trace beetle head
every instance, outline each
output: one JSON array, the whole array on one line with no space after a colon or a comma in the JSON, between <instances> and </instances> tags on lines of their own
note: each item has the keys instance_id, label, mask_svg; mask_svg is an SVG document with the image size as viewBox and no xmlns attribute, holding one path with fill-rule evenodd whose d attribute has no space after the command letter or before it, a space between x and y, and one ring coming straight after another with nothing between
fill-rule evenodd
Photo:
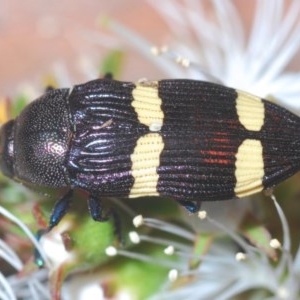
<instances>
[{"instance_id":1,"label":"beetle head","mask_svg":"<svg viewBox=\"0 0 300 300\"><path fill-rule=\"evenodd\" d=\"M67 177L65 165L69 144L71 136L69 115L67 105L68 89L60 89L50 91L28 105L15 120L7 122L1 129L0 167L2 172L7 176L16 180L32 186L57 187L63 187L67 185Z\"/></svg>"}]
</instances>

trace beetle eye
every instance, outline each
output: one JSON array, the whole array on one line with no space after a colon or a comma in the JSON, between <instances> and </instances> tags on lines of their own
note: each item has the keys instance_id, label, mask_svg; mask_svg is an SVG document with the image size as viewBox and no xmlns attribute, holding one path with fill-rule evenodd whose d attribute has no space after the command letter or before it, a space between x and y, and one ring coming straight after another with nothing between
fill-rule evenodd
<instances>
[{"instance_id":1,"label":"beetle eye","mask_svg":"<svg viewBox=\"0 0 300 300\"><path fill-rule=\"evenodd\" d=\"M1 130L0 139L0 168L4 175L9 177L13 177L14 175L13 167L14 161L13 162L14 156L14 140L13 136L14 120L11 120L2 126Z\"/></svg>"}]
</instances>

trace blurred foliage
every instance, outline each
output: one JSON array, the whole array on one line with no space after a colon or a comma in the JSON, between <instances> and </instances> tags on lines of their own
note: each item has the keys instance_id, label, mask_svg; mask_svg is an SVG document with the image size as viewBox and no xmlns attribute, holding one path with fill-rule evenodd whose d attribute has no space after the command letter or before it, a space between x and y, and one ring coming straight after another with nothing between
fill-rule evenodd
<instances>
[{"instance_id":1,"label":"blurred foliage","mask_svg":"<svg viewBox=\"0 0 300 300\"><path fill-rule=\"evenodd\" d=\"M125 56L123 51L117 50L113 50L115 51L110 51L103 59L99 68L101 76L106 76L104 75L109 74L113 75L113 78L119 78L122 70L123 68Z\"/></svg>"}]
</instances>

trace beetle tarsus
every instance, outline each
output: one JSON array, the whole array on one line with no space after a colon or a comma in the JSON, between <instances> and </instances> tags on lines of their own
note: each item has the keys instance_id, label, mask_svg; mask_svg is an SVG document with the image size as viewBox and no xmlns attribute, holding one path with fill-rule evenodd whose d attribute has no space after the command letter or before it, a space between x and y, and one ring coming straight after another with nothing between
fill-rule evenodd
<instances>
[{"instance_id":1,"label":"beetle tarsus","mask_svg":"<svg viewBox=\"0 0 300 300\"><path fill-rule=\"evenodd\" d=\"M109 209L109 211L105 211L103 206L102 203L101 199L91 194L88 200L88 206L91 217L96 221L103 222L107 221L111 217L112 213Z\"/></svg>"},{"instance_id":2,"label":"beetle tarsus","mask_svg":"<svg viewBox=\"0 0 300 300\"><path fill-rule=\"evenodd\" d=\"M37 249L36 247L34 250L34 260L36 264L39 268L43 268L45 266L45 262L40 253ZM40 241L41 237L46 233L49 231L46 229L41 229L36 233L36 237L37 241Z\"/></svg>"},{"instance_id":3,"label":"beetle tarsus","mask_svg":"<svg viewBox=\"0 0 300 300\"><path fill-rule=\"evenodd\" d=\"M108 72L104 75L104 79L108 79L113 80L113 74L109 72Z\"/></svg>"},{"instance_id":4,"label":"beetle tarsus","mask_svg":"<svg viewBox=\"0 0 300 300\"><path fill-rule=\"evenodd\" d=\"M45 91L46 93L51 91L55 90L55 87L54 87L50 85L48 85L47 87L46 85Z\"/></svg>"},{"instance_id":5,"label":"beetle tarsus","mask_svg":"<svg viewBox=\"0 0 300 300\"><path fill-rule=\"evenodd\" d=\"M182 205L188 212L192 213L196 213L200 210L201 206L201 201L184 200L177 200L181 206Z\"/></svg>"},{"instance_id":6,"label":"beetle tarsus","mask_svg":"<svg viewBox=\"0 0 300 300\"><path fill-rule=\"evenodd\" d=\"M121 223L119 215L116 211L112 209L106 210L102 204L102 201L97 196L91 195L90 196L88 200L88 206L91 217L96 221L100 222L104 222L109 220L111 217L113 222L114 228L114 233L118 241L121 245L125 245L124 239L121 228Z\"/></svg>"},{"instance_id":7,"label":"beetle tarsus","mask_svg":"<svg viewBox=\"0 0 300 300\"><path fill-rule=\"evenodd\" d=\"M125 242L124 237L122 233L122 229L121 222L119 215L114 209L113 211L112 209L111 214L113 220L114 228L114 233L119 243L123 246L125 245Z\"/></svg>"},{"instance_id":8,"label":"beetle tarsus","mask_svg":"<svg viewBox=\"0 0 300 300\"><path fill-rule=\"evenodd\" d=\"M53 227L57 225L66 213L68 211L72 198L73 194L73 190L70 189L55 205L55 206L50 217L49 226L47 230L50 231Z\"/></svg>"}]
</instances>

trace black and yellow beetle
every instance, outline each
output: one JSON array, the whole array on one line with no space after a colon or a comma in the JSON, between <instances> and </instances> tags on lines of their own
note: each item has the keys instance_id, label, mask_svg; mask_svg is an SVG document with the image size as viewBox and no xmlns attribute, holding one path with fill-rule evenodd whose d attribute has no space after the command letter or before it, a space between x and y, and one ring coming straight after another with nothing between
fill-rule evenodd
<instances>
[{"instance_id":1,"label":"black and yellow beetle","mask_svg":"<svg viewBox=\"0 0 300 300\"><path fill-rule=\"evenodd\" d=\"M145 81L137 83L116 81L105 77L68 89L52 89L27 106L17 118L6 123L1 130L1 169L5 175L28 185L54 188L69 187L68 193L57 202L50 220L49 229L56 225L66 212L74 189L82 189L89 193L88 205L93 219L101 221L105 220L101 203L101 197L113 196L130 198L144 196L162 196L171 197L178 201L191 211L196 211L201 201L224 200L234 198L241 198L271 187L297 172L300 168L300 118L283 108L268 101L241 91L212 83L192 80L173 80Z\"/></svg>"}]
</instances>

